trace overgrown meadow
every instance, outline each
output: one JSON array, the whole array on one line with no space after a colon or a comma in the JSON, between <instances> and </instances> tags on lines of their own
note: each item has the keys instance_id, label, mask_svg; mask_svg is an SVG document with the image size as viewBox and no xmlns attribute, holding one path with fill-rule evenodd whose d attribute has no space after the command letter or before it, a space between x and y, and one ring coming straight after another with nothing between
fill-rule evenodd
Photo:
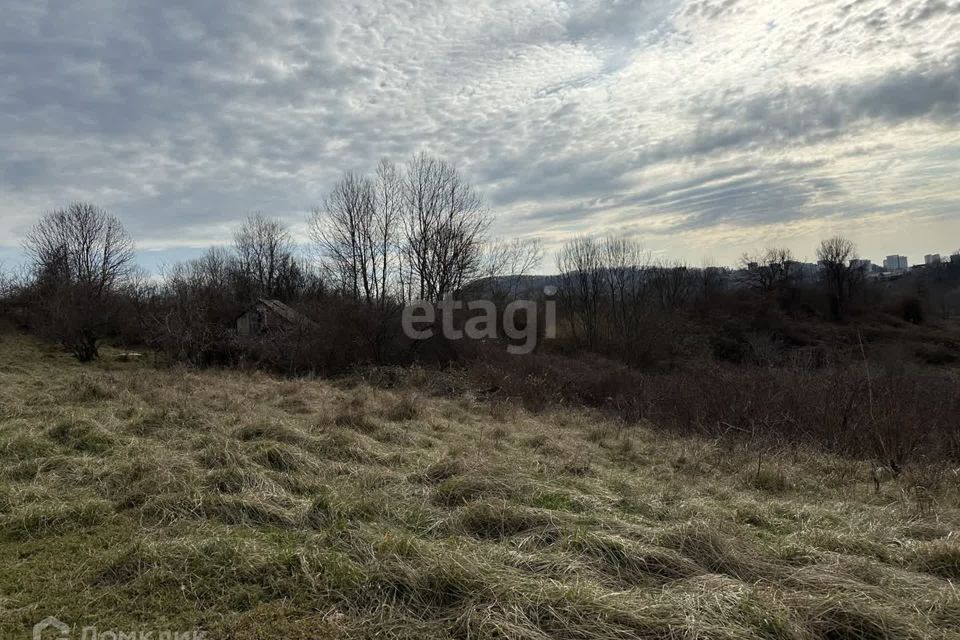
<instances>
[{"instance_id":1,"label":"overgrown meadow","mask_svg":"<svg viewBox=\"0 0 960 640\"><path fill-rule=\"evenodd\" d=\"M376 379L282 379L262 373L191 369L105 352L99 362L86 365L22 336L3 335L0 350L0 626L3 637L27 637L33 624L52 614L74 629L204 629L210 638L797 638L960 638L960 471L917 461L875 491L869 464L793 446L758 452L746 443L666 435L645 424L627 424L588 410L544 409L535 413L481 396L468 383L414 368Z\"/></svg>"}]
</instances>

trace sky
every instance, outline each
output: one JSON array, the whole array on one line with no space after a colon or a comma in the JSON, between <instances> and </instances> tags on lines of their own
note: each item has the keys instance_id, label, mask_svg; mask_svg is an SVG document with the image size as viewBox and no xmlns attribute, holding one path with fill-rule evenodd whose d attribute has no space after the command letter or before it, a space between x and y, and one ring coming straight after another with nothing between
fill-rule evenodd
<instances>
[{"instance_id":1,"label":"sky","mask_svg":"<svg viewBox=\"0 0 960 640\"><path fill-rule=\"evenodd\" d=\"M477 186L497 219L494 232L499 237L540 237L550 253L570 236L618 233L638 238L652 254L692 263L734 264L742 253L776 244L810 260L819 238L842 233L854 240L865 258L901 253L920 263L923 254L960 249L960 0L774 0L328 0L214 1L4 0L0 14L0 262L16 263L22 237L43 213L77 200L94 202L122 219L149 270L196 254L205 246L230 242L233 227L253 212L279 217L305 242L305 218L343 171L371 171L381 157L400 162L420 151L452 161Z\"/></svg>"}]
</instances>

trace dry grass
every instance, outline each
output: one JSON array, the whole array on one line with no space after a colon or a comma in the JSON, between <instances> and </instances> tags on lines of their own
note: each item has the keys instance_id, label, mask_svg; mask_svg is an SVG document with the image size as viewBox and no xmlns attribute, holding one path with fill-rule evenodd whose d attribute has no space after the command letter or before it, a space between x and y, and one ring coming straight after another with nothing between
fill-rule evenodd
<instances>
[{"instance_id":1,"label":"dry grass","mask_svg":"<svg viewBox=\"0 0 960 640\"><path fill-rule=\"evenodd\" d=\"M0 636L22 637L42 617L53 614L79 630L86 625L117 629L205 628L210 638L314 638L721 639L960 638L960 486L952 469L913 466L875 494L868 465L800 449L758 453L727 442L666 437L645 428L624 426L587 412L528 413L515 407L481 405L469 396L424 397L421 386L394 379L389 389L311 381L286 381L259 374L152 369L146 363L113 361L84 366L25 340L4 338L0 360Z\"/></svg>"}]
</instances>

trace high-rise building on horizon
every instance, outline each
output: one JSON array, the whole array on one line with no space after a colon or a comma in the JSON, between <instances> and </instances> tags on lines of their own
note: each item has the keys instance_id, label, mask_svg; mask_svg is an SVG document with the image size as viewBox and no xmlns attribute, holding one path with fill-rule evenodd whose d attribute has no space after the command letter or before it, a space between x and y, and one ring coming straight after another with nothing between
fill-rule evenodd
<instances>
[{"instance_id":1,"label":"high-rise building on horizon","mask_svg":"<svg viewBox=\"0 0 960 640\"><path fill-rule=\"evenodd\" d=\"M886 257L883 263L884 271L893 272L905 271L909 269L909 262L907 256L895 255L891 255Z\"/></svg>"}]
</instances>

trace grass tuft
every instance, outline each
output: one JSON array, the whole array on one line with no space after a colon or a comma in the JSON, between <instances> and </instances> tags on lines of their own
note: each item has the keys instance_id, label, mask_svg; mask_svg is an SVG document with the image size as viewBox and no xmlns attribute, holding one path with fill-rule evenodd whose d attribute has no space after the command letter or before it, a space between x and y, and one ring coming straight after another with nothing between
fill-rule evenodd
<instances>
[{"instance_id":1,"label":"grass tuft","mask_svg":"<svg viewBox=\"0 0 960 640\"><path fill-rule=\"evenodd\" d=\"M545 544L555 541L561 536L560 520L555 516L547 512L519 507L505 502L479 502L464 506L456 522L458 529L478 538L500 540L524 534L535 538Z\"/></svg>"},{"instance_id":2,"label":"grass tuft","mask_svg":"<svg viewBox=\"0 0 960 640\"><path fill-rule=\"evenodd\" d=\"M87 374L82 374L70 381L68 387L68 397L74 401L80 403L88 403L106 400L114 398L116 394L109 386L102 381L98 380Z\"/></svg>"},{"instance_id":3,"label":"grass tuft","mask_svg":"<svg viewBox=\"0 0 960 640\"><path fill-rule=\"evenodd\" d=\"M438 484L456 476L466 472L466 466L461 460L454 458L447 458L432 463L420 473L416 474L415 479L426 484Z\"/></svg>"},{"instance_id":4,"label":"grass tuft","mask_svg":"<svg viewBox=\"0 0 960 640\"><path fill-rule=\"evenodd\" d=\"M435 503L449 507L453 507L484 498L499 498L504 499L512 496L515 492L514 488L504 482L488 478L469 476L454 476L440 483L433 491L433 499Z\"/></svg>"},{"instance_id":5,"label":"grass tuft","mask_svg":"<svg viewBox=\"0 0 960 640\"><path fill-rule=\"evenodd\" d=\"M304 455L302 451L292 446L279 443L271 443L263 446L251 456L253 460L268 469L279 472L289 473L309 468L311 463L308 457Z\"/></svg>"},{"instance_id":6,"label":"grass tuft","mask_svg":"<svg viewBox=\"0 0 960 640\"><path fill-rule=\"evenodd\" d=\"M659 541L662 546L676 550L712 573L722 574L743 580L751 581L770 576L775 571L775 567L764 559L766 555L748 544L746 540L723 534L714 524L702 521L694 521L682 525L661 535Z\"/></svg>"},{"instance_id":7,"label":"grass tuft","mask_svg":"<svg viewBox=\"0 0 960 640\"><path fill-rule=\"evenodd\" d=\"M658 581L668 581L688 578L706 573L704 569L688 558L673 550L636 543L622 538L581 531L577 532L566 540L566 547L591 559L600 570L625 582L638 585L650 583L651 579Z\"/></svg>"},{"instance_id":8,"label":"grass tuft","mask_svg":"<svg viewBox=\"0 0 960 640\"><path fill-rule=\"evenodd\" d=\"M920 570L950 580L960 582L960 540L953 538L919 543L913 551L916 567Z\"/></svg>"},{"instance_id":9,"label":"grass tuft","mask_svg":"<svg viewBox=\"0 0 960 640\"><path fill-rule=\"evenodd\" d=\"M79 500L66 504L54 504L40 503L23 505L0 518L0 530L4 537L15 539L26 539L38 537L60 536L70 532L103 524L111 517L113 511L108 502L100 500Z\"/></svg>"},{"instance_id":10,"label":"grass tuft","mask_svg":"<svg viewBox=\"0 0 960 640\"><path fill-rule=\"evenodd\" d=\"M416 396L408 394L403 394L395 401L390 404L384 414L386 419L392 422L406 422L414 420L420 417L422 412L420 402Z\"/></svg>"},{"instance_id":11,"label":"grass tuft","mask_svg":"<svg viewBox=\"0 0 960 640\"><path fill-rule=\"evenodd\" d=\"M305 436L301 433L282 424L274 422L261 422L246 425L237 430L235 434L237 439L246 442L266 440L292 444L300 444L304 442Z\"/></svg>"},{"instance_id":12,"label":"grass tuft","mask_svg":"<svg viewBox=\"0 0 960 640\"><path fill-rule=\"evenodd\" d=\"M109 433L94 423L83 419L63 419L48 430L47 434L50 439L59 444L79 452L98 454L107 452L114 444L115 440Z\"/></svg>"}]
</instances>

